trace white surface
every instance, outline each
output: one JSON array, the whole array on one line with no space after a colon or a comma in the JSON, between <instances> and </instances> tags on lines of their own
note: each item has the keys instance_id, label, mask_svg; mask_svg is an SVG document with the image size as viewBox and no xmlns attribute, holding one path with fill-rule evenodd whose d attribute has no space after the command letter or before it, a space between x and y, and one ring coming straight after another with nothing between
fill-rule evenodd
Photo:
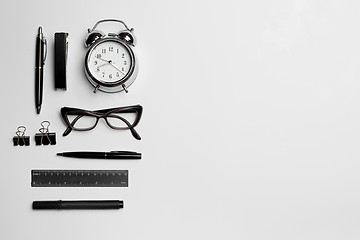
<instances>
[{"instance_id":1,"label":"white surface","mask_svg":"<svg viewBox=\"0 0 360 240\"><path fill-rule=\"evenodd\" d=\"M357 1L310 1L302 0L280 1L106 1L8 1L1 9L2 46L1 51L2 87L1 162L0 239L9 239L177 239L359 239L360 210L359 175L359 144L360 62L359 5ZM119 18L135 29L138 43L135 49L140 62L138 77L130 88L129 94L92 94L92 88L85 78L82 65L85 52L83 41L87 29L102 18ZM92 132L73 132L67 137L61 136L65 128L59 113L61 107L70 106L88 109L97 109L141 103L144 108L143 118L136 129L143 139L137 142L128 131L120 132L112 131L102 122ZM30 170L39 168L82 169L129 169L131 185L127 188L30 188ZM126 207L119 211L32 211L31 201L45 199L123 199ZM45 67L44 102L40 116L35 113L34 98L34 73L35 39L38 26L42 26L49 43L48 60ZM68 91L55 91L53 83L53 34L59 31L69 32ZM137 150L143 153L142 161L89 161L55 157L56 152L76 150L115 150ZM57 146L35 146L34 138L30 147L13 147L11 140L18 126L27 126L27 134L33 137L40 127L41 120L51 120L50 130L57 132Z\"/></svg>"}]
</instances>

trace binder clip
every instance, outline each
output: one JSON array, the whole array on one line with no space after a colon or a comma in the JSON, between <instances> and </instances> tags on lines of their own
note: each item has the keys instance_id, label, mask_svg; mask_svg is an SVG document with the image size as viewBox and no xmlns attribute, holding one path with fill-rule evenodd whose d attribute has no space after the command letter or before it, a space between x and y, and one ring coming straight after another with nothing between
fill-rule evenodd
<instances>
[{"instance_id":1,"label":"binder clip","mask_svg":"<svg viewBox=\"0 0 360 240\"><path fill-rule=\"evenodd\" d=\"M16 135L18 135L13 137L13 142L14 146L29 146L30 144L30 138L29 136L25 136L26 127L24 126L20 126L17 128Z\"/></svg>"},{"instance_id":2,"label":"binder clip","mask_svg":"<svg viewBox=\"0 0 360 240\"><path fill-rule=\"evenodd\" d=\"M56 143L56 133L50 133L49 130L50 122L48 121L43 121L41 124L42 128L38 129L40 133L36 133L35 135L35 139L36 145L55 145Z\"/></svg>"}]
</instances>

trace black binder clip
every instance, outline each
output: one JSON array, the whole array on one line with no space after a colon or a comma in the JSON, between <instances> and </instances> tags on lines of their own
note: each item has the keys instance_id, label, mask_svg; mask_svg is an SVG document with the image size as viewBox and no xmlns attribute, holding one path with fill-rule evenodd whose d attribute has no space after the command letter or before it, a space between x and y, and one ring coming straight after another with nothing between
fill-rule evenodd
<instances>
[{"instance_id":1,"label":"black binder clip","mask_svg":"<svg viewBox=\"0 0 360 240\"><path fill-rule=\"evenodd\" d=\"M30 144L30 138L29 136L25 136L26 127L24 126L20 126L17 128L16 135L18 135L13 137L13 142L14 146L29 146Z\"/></svg>"},{"instance_id":2,"label":"black binder clip","mask_svg":"<svg viewBox=\"0 0 360 240\"><path fill-rule=\"evenodd\" d=\"M56 143L56 133L50 133L49 130L50 122L48 121L43 121L41 124L42 128L38 129L40 133L35 134L35 139L36 145L55 145Z\"/></svg>"}]
</instances>

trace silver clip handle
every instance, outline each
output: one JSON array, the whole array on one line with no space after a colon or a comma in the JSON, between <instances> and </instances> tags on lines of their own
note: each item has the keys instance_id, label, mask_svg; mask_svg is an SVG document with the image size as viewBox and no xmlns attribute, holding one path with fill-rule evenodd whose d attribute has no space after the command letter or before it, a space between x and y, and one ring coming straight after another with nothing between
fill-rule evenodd
<instances>
[{"instance_id":1,"label":"silver clip handle","mask_svg":"<svg viewBox=\"0 0 360 240\"><path fill-rule=\"evenodd\" d=\"M44 43L45 47L45 50L43 63L44 65L46 60L47 54L47 41L45 37L42 38L44 39L42 39Z\"/></svg>"}]
</instances>

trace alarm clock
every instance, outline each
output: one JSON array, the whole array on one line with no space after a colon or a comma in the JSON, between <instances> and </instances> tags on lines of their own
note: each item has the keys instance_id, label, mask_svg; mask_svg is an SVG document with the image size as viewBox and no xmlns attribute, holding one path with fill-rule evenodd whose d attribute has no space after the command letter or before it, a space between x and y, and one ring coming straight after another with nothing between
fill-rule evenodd
<instances>
[{"instance_id":1,"label":"alarm clock","mask_svg":"<svg viewBox=\"0 0 360 240\"><path fill-rule=\"evenodd\" d=\"M133 28L129 29L123 21L114 19L105 19L97 22L92 29L88 29L88 34L85 40L85 45L88 49L85 56L85 73L87 78L94 88L94 94L99 90L99 91L111 93L123 91L128 92L128 88L134 81L137 75L138 69L138 62L134 50L136 40L133 32ZM99 24L105 22L116 22L122 24L123 29L115 33L113 32L106 34L103 32L95 29Z\"/></svg>"}]
</instances>

